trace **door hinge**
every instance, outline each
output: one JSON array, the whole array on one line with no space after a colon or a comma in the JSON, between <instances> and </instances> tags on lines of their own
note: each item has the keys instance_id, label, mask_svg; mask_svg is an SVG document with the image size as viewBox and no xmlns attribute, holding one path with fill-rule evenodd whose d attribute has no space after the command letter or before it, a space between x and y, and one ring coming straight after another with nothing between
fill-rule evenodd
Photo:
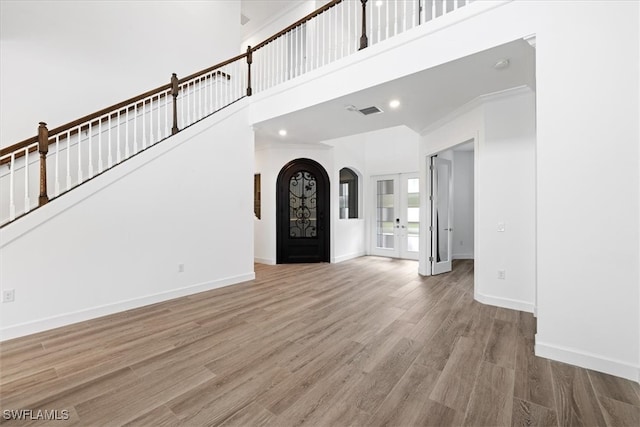
<instances>
[{"instance_id":1,"label":"door hinge","mask_svg":"<svg viewBox=\"0 0 640 427\"><path fill-rule=\"evenodd\" d=\"M433 231L433 230L432 226L429 226L429 231Z\"/></svg>"},{"instance_id":2,"label":"door hinge","mask_svg":"<svg viewBox=\"0 0 640 427\"><path fill-rule=\"evenodd\" d=\"M429 262L433 262L433 260L434 260L432 256L429 257Z\"/></svg>"},{"instance_id":3,"label":"door hinge","mask_svg":"<svg viewBox=\"0 0 640 427\"><path fill-rule=\"evenodd\" d=\"M430 202L431 201L433 200L433 196L431 194L429 197Z\"/></svg>"},{"instance_id":4,"label":"door hinge","mask_svg":"<svg viewBox=\"0 0 640 427\"><path fill-rule=\"evenodd\" d=\"M433 165L430 165L429 168L430 171L433 171L434 169Z\"/></svg>"}]
</instances>

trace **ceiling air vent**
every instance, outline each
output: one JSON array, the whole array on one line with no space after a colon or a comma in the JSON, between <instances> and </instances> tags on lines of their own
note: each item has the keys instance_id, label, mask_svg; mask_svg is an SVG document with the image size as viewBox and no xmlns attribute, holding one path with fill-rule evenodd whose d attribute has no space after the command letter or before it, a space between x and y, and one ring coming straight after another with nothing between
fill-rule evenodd
<instances>
[{"instance_id":1,"label":"ceiling air vent","mask_svg":"<svg viewBox=\"0 0 640 427\"><path fill-rule=\"evenodd\" d=\"M382 110L380 108L374 106L368 107L361 109L357 110L364 115L370 115L375 114L382 113Z\"/></svg>"}]
</instances>

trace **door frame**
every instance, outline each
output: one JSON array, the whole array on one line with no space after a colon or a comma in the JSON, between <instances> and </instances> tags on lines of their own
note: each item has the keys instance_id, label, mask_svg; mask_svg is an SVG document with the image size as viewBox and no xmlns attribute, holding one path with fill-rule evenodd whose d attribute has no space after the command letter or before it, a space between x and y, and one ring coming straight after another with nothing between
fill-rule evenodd
<instances>
[{"instance_id":1,"label":"door frame","mask_svg":"<svg viewBox=\"0 0 640 427\"><path fill-rule=\"evenodd\" d=\"M370 176L371 190L371 204L370 226L368 227L369 243L369 251L370 255L394 258L419 260L420 251L416 252L408 252L407 247L406 235L407 229L407 216L406 207L408 206L407 199L407 186L405 180L415 178L421 181L419 172L411 172L407 173L401 173L378 175ZM397 224L394 220L394 249L377 248L376 243L377 203L377 181L381 180L394 180L394 217L400 220ZM421 221L418 229L420 234L424 231ZM418 219L422 219L421 215Z\"/></svg>"},{"instance_id":2,"label":"door frame","mask_svg":"<svg viewBox=\"0 0 640 427\"><path fill-rule=\"evenodd\" d=\"M298 158L287 163L279 172L276 183L276 264L280 264L293 261L286 261L286 248L284 242L283 234L285 227L288 236L288 228L283 225L288 223L289 217L288 208L285 213L285 200L288 200L288 181L286 184L286 192L283 186L284 179L291 174L293 170L297 170L302 167L307 167L316 173L316 179L319 180L324 188L324 193L317 192L318 203L324 205L324 212L320 212L317 222L318 234L321 230L323 234L324 245L316 262L330 262L330 238L331 234L330 225L331 214L330 203L330 198L331 190L329 177L325 169L321 164L314 160L306 158ZM314 262L312 261L298 261L301 262Z\"/></svg>"},{"instance_id":3,"label":"door frame","mask_svg":"<svg viewBox=\"0 0 640 427\"><path fill-rule=\"evenodd\" d=\"M477 283L479 266L481 255L479 251L479 212L480 198L479 191L481 166L479 160L480 143L481 137L479 131L474 131L473 136L456 138L454 143L441 143L437 149L424 151L421 158L421 178L425 180L425 185L421 187L421 205L421 218L422 224L431 224L432 219L431 204L429 199L431 184L431 176L429 168L431 157L452 149L463 144L472 143L474 148L474 181L473 190L474 206L473 210L474 258L476 267L474 270L474 283ZM428 230L421 234L421 247L419 262L419 274L422 276L429 276L433 275L429 258L431 255L431 232Z\"/></svg>"}]
</instances>

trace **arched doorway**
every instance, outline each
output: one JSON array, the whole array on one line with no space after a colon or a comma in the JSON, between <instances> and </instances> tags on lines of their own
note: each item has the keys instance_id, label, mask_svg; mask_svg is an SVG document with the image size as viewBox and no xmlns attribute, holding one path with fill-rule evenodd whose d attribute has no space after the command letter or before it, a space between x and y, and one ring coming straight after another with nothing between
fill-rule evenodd
<instances>
[{"instance_id":1,"label":"arched doorway","mask_svg":"<svg viewBox=\"0 0 640 427\"><path fill-rule=\"evenodd\" d=\"M296 159L284 166L278 175L276 200L277 212L277 263L329 262L330 216L330 189L328 176L324 168L318 163L310 159Z\"/></svg>"}]
</instances>

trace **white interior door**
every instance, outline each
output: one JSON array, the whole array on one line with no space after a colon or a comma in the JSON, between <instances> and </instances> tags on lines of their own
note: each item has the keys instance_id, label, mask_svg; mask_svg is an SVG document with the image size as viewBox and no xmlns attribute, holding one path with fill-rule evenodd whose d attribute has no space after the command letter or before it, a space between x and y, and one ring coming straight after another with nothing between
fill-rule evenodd
<instances>
[{"instance_id":1,"label":"white interior door","mask_svg":"<svg viewBox=\"0 0 640 427\"><path fill-rule=\"evenodd\" d=\"M419 234L420 230L419 217L419 178L417 173L376 176L372 178L372 185L374 192L374 217L372 223L371 253L374 255L418 260L419 248Z\"/></svg>"},{"instance_id":2,"label":"white interior door","mask_svg":"<svg viewBox=\"0 0 640 427\"><path fill-rule=\"evenodd\" d=\"M432 274L439 274L451 271L452 267L452 184L452 164L450 160L444 159L435 156L431 158L431 188L430 194L432 215L431 216L431 253L430 258Z\"/></svg>"}]
</instances>

